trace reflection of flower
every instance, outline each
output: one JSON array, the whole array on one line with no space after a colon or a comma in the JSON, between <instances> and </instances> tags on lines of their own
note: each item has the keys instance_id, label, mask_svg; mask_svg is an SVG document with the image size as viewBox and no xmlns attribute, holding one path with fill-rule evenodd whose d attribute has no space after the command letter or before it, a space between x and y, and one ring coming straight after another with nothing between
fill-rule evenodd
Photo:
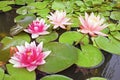
<instances>
[{"instance_id":1,"label":"reflection of flower","mask_svg":"<svg viewBox=\"0 0 120 80\"><path fill-rule=\"evenodd\" d=\"M38 18L35 20L30 24L29 23L28 29L24 29L24 31L29 33L32 34L32 38L35 38L39 36L40 35L50 34L48 33L50 32L46 31L48 29L49 25L45 24L45 20L41 19L40 21Z\"/></svg>"},{"instance_id":2,"label":"reflection of flower","mask_svg":"<svg viewBox=\"0 0 120 80\"><path fill-rule=\"evenodd\" d=\"M51 16L48 16L48 17L52 24L54 24L54 27L53 28L55 29L59 27L63 28L64 29L65 29L65 25L71 25L70 21L69 23L68 21L71 19L66 17L66 12L61 11L60 13L60 11L56 11L53 15L53 13L51 13L50 12Z\"/></svg>"},{"instance_id":3,"label":"reflection of flower","mask_svg":"<svg viewBox=\"0 0 120 80\"><path fill-rule=\"evenodd\" d=\"M99 32L108 26L105 24L103 24L104 20L105 19L101 19L100 16L97 16L97 17L93 14L95 13L91 13L89 16L86 12L85 14L85 18L84 20L82 16L79 17L80 23L81 21L82 26L79 27L82 29L78 30L83 33L86 33L87 35L87 33L91 36L101 35L102 36L107 36L107 35L101 32Z\"/></svg>"},{"instance_id":4,"label":"reflection of flower","mask_svg":"<svg viewBox=\"0 0 120 80\"><path fill-rule=\"evenodd\" d=\"M12 58L8 61L13 64L15 65L13 66L19 68L26 67L28 71L32 71L36 69L38 65L40 65L45 64L45 60L44 59L49 55L51 51L47 51L43 52L42 48L43 50L43 42L41 42L37 47L35 43L36 42L31 42L30 44L26 42L25 41L25 46L17 46L18 51L12 56L14 57L10 57Z\"/></svg>"}]
</instances>

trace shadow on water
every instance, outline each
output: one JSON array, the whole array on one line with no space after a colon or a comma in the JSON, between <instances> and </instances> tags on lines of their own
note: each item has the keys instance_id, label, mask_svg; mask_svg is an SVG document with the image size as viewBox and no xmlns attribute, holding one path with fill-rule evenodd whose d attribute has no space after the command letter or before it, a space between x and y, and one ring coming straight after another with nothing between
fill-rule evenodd
<instances>
[{"instance_id":1,"label":"shadow on water","mask_svg":"<svg viewBox=\"0 0 120 80\"><path fill-rule=\"evenodd\" d=\"M14 19L16 15L16 14L14 10L12 10L12 11L4 13L0 13L0 41L1 39L2 38L7 35L9 35L9 31L11 27L16 23L14 23Z\"/></svg>"},{"instance_id":2,"label":"shadow on water","mask_svg":"<svg viewBox=\"0 0 120 80\"><path fill-rule=\"evenodd\" d=\"M105 55L105 60L103 64L100 66L96 68L90 69L83 68L79 68L75 65L74 65L67 69L63 71L58 73L59 74L65 75L74 79L75 80L84 80L91 77L104 77L108 79L109 80L120 80L120 74L119 76L120 72L120 56L116 55L108 54L108 53L103 51L104 57ZM15 11L9 11L11 12L4 13L0 13L0 40L7 35L9 35L10 26L11 28L14 24L14 17L16 16Z\"/></svg>"}]
</instances>

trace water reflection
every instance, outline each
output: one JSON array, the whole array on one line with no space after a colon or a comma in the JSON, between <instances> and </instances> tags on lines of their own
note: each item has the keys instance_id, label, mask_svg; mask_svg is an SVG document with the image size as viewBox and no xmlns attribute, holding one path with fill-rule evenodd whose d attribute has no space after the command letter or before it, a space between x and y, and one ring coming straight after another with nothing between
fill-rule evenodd
<instances>
[{"instance_id":1,"label":"water reflection","mask_svg":"<svg viewBox=\"0 0 120 80\"><path fill-rule=\"evenodd\" d=\"M120 80L120 56L116 55L112 55L112 57L108 63L106 65L103 71L102 76L103 76L110 80Z\"/></svg>"},{"instance_id":2,"label":"water reflection","mask_svg":"<svg viewBox=\"0 0 120 80\"><path fill-rule=\"evenodd\" d=\"M11 12L4 13L0 13L0 39L7 35L9 35L10 26L11 28L14 24L14 17L16 16L15 11L9 11Z\"/></svg>"}]
</instances>

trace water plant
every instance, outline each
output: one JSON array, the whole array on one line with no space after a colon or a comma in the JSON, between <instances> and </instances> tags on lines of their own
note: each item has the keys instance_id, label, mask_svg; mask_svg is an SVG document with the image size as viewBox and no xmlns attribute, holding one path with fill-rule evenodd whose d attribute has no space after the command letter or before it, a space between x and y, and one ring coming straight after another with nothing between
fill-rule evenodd
<instances>
[{"instance_id":1,"label":"water plant","mask_svg":"<svg viewBox=\"0 0 120 80\"><path fill-rule=\"evenodd\" d=\"M37 72L40 72L42 77L40 80L73 80L73 79L63 75L55 74L66 69L75 64L78 68L94 68L100 66L104 61L104 56L102 52L103 51L109 52L111 54L115 54L120 55L120 49L119 51L120 43L120 37L119 33L120 27L120 18L115 16L119 16L119 2L117 1L112 1L114 2L109 1L99 0L79 0L81 1L67 0L63 1L59 0L58 1L54 0L47 1L47 0L40 1L28 0L21 0L24 2L20 2L20 0L15 0L14 5L22 5L21 7L16 10L16 11L19 15L15 18L14 23L15 21L16 25L10 29L10 36L7 36L3 38L0 42L1 46L0 51L0 60L1 64L0 65L5 68L0 68L0 74L2 75L1 80L24 80L35 80ZM93 77L85 80L106 80L108 79L97 77Z\"/></svg>"}]
</instances>

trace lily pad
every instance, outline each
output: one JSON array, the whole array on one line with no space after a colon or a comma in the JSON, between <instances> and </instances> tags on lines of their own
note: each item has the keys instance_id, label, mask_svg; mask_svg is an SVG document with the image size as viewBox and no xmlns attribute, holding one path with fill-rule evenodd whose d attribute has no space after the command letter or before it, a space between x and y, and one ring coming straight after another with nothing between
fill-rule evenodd
<instances>
[{"instance_id":1,"label":"lily pad","mask_svg":"<svg viewBox=\"0 0 120 80\"><path fill-rule=\"evenodd\" d=\"M65 10L65 6L63 2L59 1L54 1L52 4L52 9L57 10Z\"/></svg>"},{"instance_id":2,"label":"lily pad","mask_svg":"<svg viewBox=\"0 0 120 80\"><path fill-rule=\"evenodd\" d=\"M50 76L46 76L39 80L74 80L70 78L62 75L48 75Z\"/></svg>"},{"instance_id":3,"label":"lily pad","mask_svg":"<svg viewBox=\"0 0 120 80\"><path fill-rule=\"evenodd\" d=\"M28 71L24 68L14 68L12 64L7 64L6 66L9 74L15 79L13 80L22 80L20 79L29 80L35 80L36 77L35 72L35 71L30 72Z\"/></svg>"},{"instance_id":4,"label":"lily pad","mask_svg":"<svg viewBox=\"0 0 120 80\"><path fill-rule=\"evenodd\" d=\"M28 5L28 6L32 6L38 9L42 9L46 8L46 7L48 4L48 2L46 1L42 2L35 2Z\"/></svg>"},{"instance_id":5,"label":"lily pad","mask_svg":"<svg viewBox=\"0 0 120 80\"><path fill-rule=\"evenodd\" d=\"M45 43L56 40L58 37L58 33L57 32L53 32L47 35L41 36L39 36L36 40L38 43L42 41Z\"/></svg>"},{"instance_id":6,"label":"lily pad","mask_svg":"<svg viewBox=\"0 0 120 80\"><path fill-rule=\"evenodd\" d=\"M100 36L94 39L96 44L99 48L104 50L113 54L117 54L120 55L120 41L119 41L115 39L111 36L109 36L109 38L104 37Z\"/></svg>"},{"instance_id":7,"label":"lily pad","mask_svg":"<svg viewBox=\"0 0 120 80\"><path fill-rule=\"evenodd\" d=\"M37 15L39 15L44 18L47 18L45 17L49 15L47 14L51 11L47 8L41 10L37 10Z\"/></svg>"},{"instance_id":8,"label":"lily pad","mask_svg":"<svg viewBox=\"0 0 120 80\"><path fill-rule=\"evenodd\" d=\"M45 64L38 67L39 70L47 73L57 73L58 72L66 69L75 63L77 59L77 52L76 48L70 45L61 43L53 42L49 43L48 43L44 46L45 50L50 50L51 52L51 53L46 59L46 63Z\"/></svg>"},{"instance_id":9,"label":"lily pad","mask_svg":"<svg viewBox=\"0 0 120 80\"><path fill-rule=\"evenodd\" d=\"M90 78L85 80L108 80L106 78L98 77L94 77Z\"/></svg>"},{"instance_id":10,"label":"lily pad","mask_svg":"<svg viewBox=\"0 0 120 80\"><path fill-rule=\"evenodd\" d=\"M0 80L3 80L4 76L4 71L1 67L0 69Z\"/></svg>"},{"instance_id":11,"label":"lily pad","mask_svg":"<svg viewBox=\"0 0 120 80\"><path fill-rule=\"evenodd\" d=\"M89 40L87 35L84 35L78 32L74 31L69 31L64 33L60 36L59 41L59 42L64 43L73 44L75 42L79 42L80 40L80 43L87 44L89 43Z\"/></svg>"},{"instance_id":12,"label":"lily pad","mask_svg":"<svg viewBox=\"0 0 120 80\"><path fill-rule=\"evenodd\" d=\"M98 66L103 62L104 58L104 57L100 50L97 48L91 45L83 45L85 46L81 46L81 50L78 49L78 61L76 63L78 66L83 67L89 68L93 67L97 67Z\"/></svg>"},{"instance_id":13,"label":"lily pad","mask_svg":"<svg viewBox=\"0 0 120 80\"><path fill-rule=\"evenodd\" d=\"M111 32L111 35L115 38L119 40L120 40L120 32L118 31L113 31L115 32Z\"/></svg>"},{"instance_id":14,"label":"lily pad","mask_svg":"<svg viewBox=\"0 0 120 80\"><path fill-rule=\"evenodd\" d=\"M27 14L29 15L22 15L18 16L14 19L14 23L15 22L24 27L27 27L32 21L36 19L36 16L32 14Z\"/></svg>"},{"instance_id":15,"label":"lily pad","mask_svg":"<svg viewBox=\"0 0 120 80\"><path fill-rule=\"evenodd\" d=\"M6 37L1 40L1 42L3 45L3 46L0 50L0 61L7 61L9 58L10 54L9 50L11 46L21 45L25 43L26 41L29 42L30 42L30 36L28 34L22 33L18 35L17 35L12 38L13 37Z\"/></svg>"},{"instance_id":16,"label":"lily pad","mask_svg":"<svg viewBox=\"0 0 120 80\"><path fill-rule=\"evenodd\" d=\"M116 20L120 20L120 16L118 15L120 15L120 11L112 11L110 17L111 19Z\"/></svg>"},{"instance_id":17,"label":"lily pad","mask_svg":"<svg viewBox=\"0 0 120 80\"><path fill-rule=\"evenodd\" d=\"M7 74L4 75L4 80L15 80L13 77Z\"/></svg>"}]
</instances>

